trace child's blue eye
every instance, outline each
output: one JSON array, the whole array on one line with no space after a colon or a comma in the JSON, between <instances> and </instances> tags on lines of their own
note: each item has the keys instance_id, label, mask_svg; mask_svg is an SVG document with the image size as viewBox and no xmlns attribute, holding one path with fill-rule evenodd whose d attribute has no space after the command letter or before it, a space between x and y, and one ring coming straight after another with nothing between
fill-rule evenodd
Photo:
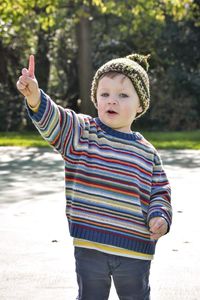
<instances>
[{"instance_id":1,"label":"child's blue eye","mask_svg":"<svg viewBox=\"0 0 200 300\"><path fill-rule=\"evenodd\" d=\"M101 96L104 97L108 97L110 95L107 93L102 93Z\"/></svg>"},{"instance_id":2,"label":"child's blue eye","mask_svg":"<svg viewBox=\"0 0 200 300\"><path fill-rule=\"evenodd\" d=\"M123 93L122 92L119 96L122 98L127 98L129 96L127 94Z\"/></svg>"}]
</instances>

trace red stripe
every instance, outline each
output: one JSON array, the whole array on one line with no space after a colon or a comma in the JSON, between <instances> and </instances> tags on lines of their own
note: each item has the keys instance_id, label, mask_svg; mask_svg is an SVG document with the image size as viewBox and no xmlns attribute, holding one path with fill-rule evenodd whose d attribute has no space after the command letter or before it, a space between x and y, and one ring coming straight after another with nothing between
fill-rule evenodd
<instances>
[{"instance_id":1,"label":"red stripe","mask_svg":"<svg viewBox=\"0 0 200 300\"><path fill-rule=\"evenodd\" d=\"M95 158L99 160L99 161L103 161L111 163L115 163L121 165L123 168L123 166L127 166L135 168L149 176L151 175L151 173L142 168L141 168L137 165L129 162L121 161L120 161L117 159L106 158L99 155L88 153L84 151L77 152L79 151L74 150L73 146L71 144L70 151L70 152L78 157L83 155L90 158Z\"/></svg>"},{"instance_id":2,"label":"red stripe","mask_svg":"<svg viewBox=\"0 0 200 300\"><path fill-rule=\"evenodd\" d=\"M122 194L133 196L136 196L134 197L138 198L138 194L133 192L129 192L126 190L121 189L117 187L115 187L113 188L108 186L90 182L86 180L77 178L71 177L66 176L66 180L72 182L82 184L86 186L88 186L94 188L94 187L97 188L105 190L104 189L111 191L117 192L117 191L121 193Z\"/></svg>"}]
</instances>

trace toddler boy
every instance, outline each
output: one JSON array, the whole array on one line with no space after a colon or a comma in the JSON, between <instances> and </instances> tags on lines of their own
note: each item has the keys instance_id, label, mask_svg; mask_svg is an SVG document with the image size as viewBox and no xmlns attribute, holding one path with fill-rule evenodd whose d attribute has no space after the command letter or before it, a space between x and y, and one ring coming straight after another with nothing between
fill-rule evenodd
<instances>
[{"instance_id":1,"label":"toddler boy","mask_svg":"<svg viewBox=\"0 0 200 300\"><path fill-rule=\"evenodd\" d=\"M150 99L147 56L135 54L126 57L111 60L98 69L92 82L91 97L98 111L98 117L94 118L90 116L76 113L69 109L65 109L55 104L48 95L39 89L34 73L34 57L30 55L29 69L23 69L17 85L20 92L25 96L29 115L42 136L62 155L65 165L66 215L68 219L70 234L74 240L77 280L79 288L78 300L106 300L109 296L112 277L120 300L150 300L149 274L151 261L153 257L157 240L170 230L172 211L170 201L170 186L159 156L155 148L139 133L131 131L131 126L134 120L146 112L149 106Z\"/></svg>"}]
</instances>

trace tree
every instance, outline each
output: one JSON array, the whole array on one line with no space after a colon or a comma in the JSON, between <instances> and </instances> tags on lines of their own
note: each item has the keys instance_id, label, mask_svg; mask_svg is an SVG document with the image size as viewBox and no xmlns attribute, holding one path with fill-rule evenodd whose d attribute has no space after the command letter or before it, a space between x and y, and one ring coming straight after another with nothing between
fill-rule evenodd
<instances>
[{"instance_id":1,"label":"tree","mask_svg":"<svg viewBox=\"0 0 200 300\"><path fill-rule=\"evenodd\" d=\"M0 117L6 121L1 124L1 130L11 130L22 127L23 113L23 106L22 102L16 104L16 100L18 93L15 87L16 80L19 75L19 70L27 64L27 59L30 52L37 52L38 61L41 63L38 65L43 67L43 72L39 72L42 86L47 87L49 68L48 59L46 64L44 64L44 59L48 57L48 40L43 37L49 33L49 29L53 27L55 18L54 14L57 1L48 1L38 0L37 3L32 0L28 1L16 0L6 0L0 3L0 22L1 28L0 33L1 43L0 43L1 61L0 84L1 94L2 94L0 106ZM41 74L45 74L46 77L42 78ZM16 110L12 109L16 106Z\"/></svg>"},{"instance_id":2,"label":"tree","mask_svg":"<svg viewBox=\"0 0 200 300\"><path fill-rule=\"evenodd\" d=\"M78 52L77 58L78 64L79 91L80 99L81 100L80 109L82 113L86 113L91 115L95 114L94 104L90 101L90 91L93 72L92 67L92 56L91 33L91 26L90 15L87 11L87 7L83 5L82 8L79 19L76 25L77 42Z\"/></svg>"},{"instance_id":3,"label":"tree","mask_svg":"<svg viewBox=\"0 0 200 300\"><path fill-rule=\"evenodd\" d=\"M140 121L140 126L155 128L169 128L173 129L192 128L198 128L200 113L199 88L199 53L198 49L199 39L199 0L161 0L157 1L151 0L104 1L100 0L39 0L35 1L11 0L6 0L0 4L0 52L1 56L0 65L0 117L3 121L0 125L0 130L11 130L25 126L24 119L24 107L21 100L16 110L16 100L19 96L15 88L15 82L22 67L26 66L29 53L36 53L36 73L41 87L49 93L61 105L70 107L77 111L93 114L90 98L90 89L92 77L95 70L109 59L126 55L132 52L151 53L150 72L152 91L152 105L150 110ZM81 106L79 103L78 99L82 99Z\"/></svg>"}]
</instances>

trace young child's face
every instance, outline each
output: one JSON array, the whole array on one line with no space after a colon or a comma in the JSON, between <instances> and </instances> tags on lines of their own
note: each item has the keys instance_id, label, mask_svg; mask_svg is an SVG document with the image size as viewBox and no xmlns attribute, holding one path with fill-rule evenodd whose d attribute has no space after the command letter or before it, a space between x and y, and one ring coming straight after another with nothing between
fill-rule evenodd
<instances>
[{"instance_id":1,"label":"young child's face","mask_svg":"<svg viewBox=\"0 0 200 300\"><path fill-rule=\"evenodd\" d=\"M137 93L130 79L122 74L117 74L113 77L111 77L106 75L99 80L97 91L97 103L98 115L101 121L105 124L113 129L123 132L127 133L131 132L131 125L137 113L142 112L142 110Z\"/></svg>"}]
</instances>

